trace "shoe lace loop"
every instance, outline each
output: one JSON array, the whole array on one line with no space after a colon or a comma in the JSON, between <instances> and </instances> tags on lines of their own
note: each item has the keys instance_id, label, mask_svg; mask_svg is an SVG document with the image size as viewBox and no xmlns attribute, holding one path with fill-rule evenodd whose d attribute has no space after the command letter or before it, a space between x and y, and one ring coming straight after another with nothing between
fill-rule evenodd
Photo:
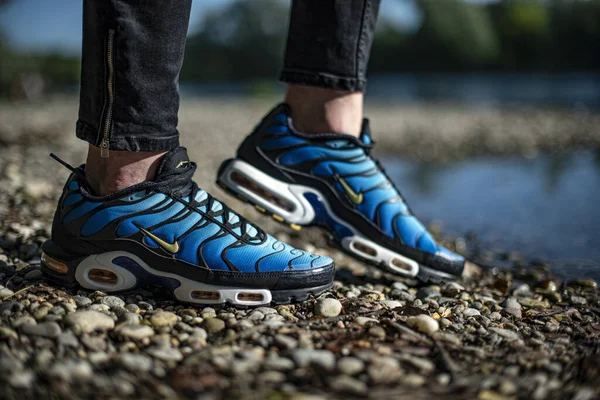
<instances>
[{"instance_id":1,"label":"shoe lace loop","mask_svg":"<svg viewBox=\"0 0 600 400\"><path fill-rule=\"evenodd\" d=\"M201 189L193 179L197 166L196 162L190 162L187 168L183 169L177 169L171 173L162 175L155 180L157 184L155 190L165 193L177 198L181 201L185 198L189 196L189 205L198 212L202 213L213 220L233 230L239 228L243 238L248 239L258 236L260 237L264 235L260 229L232 210L223 202L219 201L207 192ZM201 192L205 193L206 197L199 202L196 200ZM206 212L203 212L198 208L206 205ZM222 217L222 222L217 220L218 217ZM250 228L255 232L253 235ZM235 223L230 222L236 219Z\"/></svg>"}]
</instances>

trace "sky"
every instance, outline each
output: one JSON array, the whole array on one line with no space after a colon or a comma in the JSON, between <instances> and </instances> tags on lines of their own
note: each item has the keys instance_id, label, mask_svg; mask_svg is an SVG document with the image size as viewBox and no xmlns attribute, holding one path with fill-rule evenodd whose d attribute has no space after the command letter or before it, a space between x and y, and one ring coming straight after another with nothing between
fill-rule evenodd
<instances>
[{"instance_id":1,"label":"sky","mask_svg":"<svg viewBox=\"0 0 600 400\"><path fill-rule=\"evenodd\" d=\"M81 47L81 30L82 0L14 0L0 10L0 29L7 35L11 47L25 51L35 51L44 52L57 50L71 54L79 54ZM417 23L418 17L417 11L410 0L384 0L382 4L381 14L408 27ZM190 33L201 23L203 13L208 10L225 6L234 0L193 0L190 21ZM272 0L252 0L256 1L274 1Z\"/></svg>"}]
</instances>

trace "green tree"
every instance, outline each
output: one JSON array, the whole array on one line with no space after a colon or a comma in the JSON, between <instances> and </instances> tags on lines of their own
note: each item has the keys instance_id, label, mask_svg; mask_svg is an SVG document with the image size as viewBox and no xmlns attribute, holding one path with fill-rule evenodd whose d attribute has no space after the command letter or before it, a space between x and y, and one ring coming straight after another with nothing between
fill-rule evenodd
<instances>
[{"instance_id":1,"label":"green tree","mask_svg":"<svg viewBox=\"0 0 600 400\"><path fill-rule=\"evenodd\" d=\"M557 49L553 47L550 41L550 13L546 4L538 1L516 0L511 0L489 6L494 17L495 29L500 38L501 46L500 68L512 70L546 69L550 66L553 54Z\"/></svg>"},{"instance_id":2,"label":"green tree","mask_svg":"<svg viewBox=\"0 0 600 400\"><path fill-rule=\"evenodd\" d=\"M181 75L183 79L198 81L234 79L232 80L271 78L275 76L280 68L288 23L288 9L284 2L277 0L249 1L237 0L225 9L209 13L204 17L199 31L188 39L186 50L186 59Z\"/></svg>"},{"instance_id":3,"label":"green tree","mask_svg":"<svg viewBox=\"0 0 600 400\"><path fill-rule=\"evenodd\" d=\"M495 63L499 54L499 44L489 12L485 6L457 0L420 0L418 3L424 14L424 23L413 39L411 45L417 57L428 61L423 67L429 69L455 69L480 68Z\"/></svg>"}]
</instances>

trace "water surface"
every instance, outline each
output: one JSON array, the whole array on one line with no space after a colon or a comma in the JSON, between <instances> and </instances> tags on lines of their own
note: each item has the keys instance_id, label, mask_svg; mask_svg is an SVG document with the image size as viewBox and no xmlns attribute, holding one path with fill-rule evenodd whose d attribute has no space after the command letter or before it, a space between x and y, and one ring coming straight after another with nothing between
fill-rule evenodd
<instances>
[{"instance_id":1,"label":"water surface","mask_svg":"<svg viewBox=\"0 0 600 400\"><path fill-rule=\"evenodd\" d=\"M438 220L442 222L444 232L455 235L475 234L483 248L521 252L526 259L537 258L550 262L553 271L562 278L589 277L600 281L600 153L585 150L541 155L532 158L512 157L481 158L449 163L437 164L408 161L393 156L381 157L390 178L396 182L417 216L426 221Z\"/></svg>"},{"instance_id":2,"label":"water surface","mask_svg":"<svg viewBox=\"0 0 600 400\"><path fill-rule=\"evenodd\" d=\"M423 74L397 73L395 74L375 74L368 77L368 85L367 100L407 103L447 102L472 107L489 107L506 106L517 107L522 105L585 109L600 109L600 73L485 73ZM285 86L271 81L263 82L225 82L199 83L183 82L181 86L182 96L187 97L201 96L206 97L240 96L251 96L262 94L283 95Z\"/></svg>"}]
</instances>

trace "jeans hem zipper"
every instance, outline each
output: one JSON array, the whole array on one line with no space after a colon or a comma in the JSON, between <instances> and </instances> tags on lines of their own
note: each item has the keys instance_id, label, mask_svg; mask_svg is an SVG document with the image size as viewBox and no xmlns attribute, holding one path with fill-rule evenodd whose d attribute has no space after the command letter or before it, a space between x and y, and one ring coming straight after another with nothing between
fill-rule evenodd
<instances>
[{"instance_id":1,"label":"jeans hem zipper","mask_svg":"<svg viewBox=\"0 0 600 400\"><path fill-rule=\"evenodd\" d=\"M101 158L109 158L109 141L113 115L114 101L114 95L113 91L114 87L114 64L113 56L114 38L115 30L111 29L108 33L107 51L106 53L108 73L107 80L107 100L107 108L104 123L103 135L100 147L101 149Z\"/></svg>"}]
</instances>

